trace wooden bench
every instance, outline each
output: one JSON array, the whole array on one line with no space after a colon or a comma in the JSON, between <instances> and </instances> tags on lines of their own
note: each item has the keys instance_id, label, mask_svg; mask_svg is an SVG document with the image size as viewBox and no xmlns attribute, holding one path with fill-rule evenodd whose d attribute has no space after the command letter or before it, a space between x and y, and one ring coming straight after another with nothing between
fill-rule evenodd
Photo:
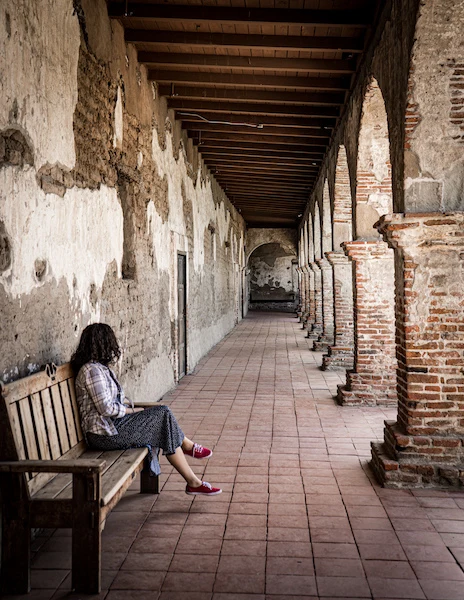
<instances>
[{"instance_id":1,"label":"wooden bench","mask_svg":"<svg viewBox=\"0 0 464 600\"><path fill-rule=\"evenodd\" d=\"M0 486L2 501L2 537L1 580L3 593L21 594L30 591L30 552L31 528L72 528L72 589L85 593L99 593L101 588L101 532L108 514L117 503L131 483L137 472L141 471L141 493L158 493L158 478L150 475L147 448L105 452L88 450L81 430L74 385L74 376L69 364L61 366L47 365L46 370L3 386L0 395Z\"/></svg>"}]
</instances>

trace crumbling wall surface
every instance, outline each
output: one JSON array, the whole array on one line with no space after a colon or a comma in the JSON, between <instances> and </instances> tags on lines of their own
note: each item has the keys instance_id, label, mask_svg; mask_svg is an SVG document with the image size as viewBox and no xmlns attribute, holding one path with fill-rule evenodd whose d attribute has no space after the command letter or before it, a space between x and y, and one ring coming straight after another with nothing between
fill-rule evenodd
<instances>
[{"instance_id":1,"label":"crumbling wall surface","mask_svg":"<svg viewBox=\"0 0 464 600\"><path fill-rule=\"evenodd\" d=\"M2 315L0 376L5 382L34 371L47 361L67 362L84 326L99 319L112 324L122 344L123 355L117 369L130 394L140 400L159 398L177 380L177 253L187 254L187 336L189 369L232 328L239 317L236 271L243 267L244 223L205 168L197 152L190 147L187 156L181 131L137 61L135 48L125 44L122 26L108 19L105 1L75 0L27 2L23 0L0 7L0 55L2 59L0 71L0 311Z\"/></svg>"},{"instance_id":2,"label":"crumbling wall surface","mask_svg":"<svg viewBox=\"0 0 464 600\"><path fill-rule=\"evenodd\" d=\"M464 0L441 0L437 3L427 2L421 4L415 32L415 41L412 52L409 86L409 104L408 117L411 125L408 129L406 141L405 206L407 212L442 211L462 211L464 207L464 50L462 42L462 32L464 28Z\"/></svg>"}]
</instances>

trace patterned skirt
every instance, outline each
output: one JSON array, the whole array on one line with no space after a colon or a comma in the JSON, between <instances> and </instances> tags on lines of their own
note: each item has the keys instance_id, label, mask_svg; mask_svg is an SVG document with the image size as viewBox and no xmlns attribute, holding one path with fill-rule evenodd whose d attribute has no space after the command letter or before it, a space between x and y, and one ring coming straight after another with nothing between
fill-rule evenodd
<instances>
[{"instance_id":1,"label":"patterned skirt","mask_svg":"<svg viewBox=\"0 0 464 600\"><path fill-rule=\"evenodd\" d=\"M162 450L165 455L174 454L176 450L182 443L184 435L176 419L169 408L164 405L157 405L136 413L126 415L119 419L112 419L119 434L111 436L95 434L90 432L86 433L87 444L90 448L104 451L145 447L149 447L152 475L159 475L161 471L158 459L159 451Z\"/></svg>"}]
</instances>

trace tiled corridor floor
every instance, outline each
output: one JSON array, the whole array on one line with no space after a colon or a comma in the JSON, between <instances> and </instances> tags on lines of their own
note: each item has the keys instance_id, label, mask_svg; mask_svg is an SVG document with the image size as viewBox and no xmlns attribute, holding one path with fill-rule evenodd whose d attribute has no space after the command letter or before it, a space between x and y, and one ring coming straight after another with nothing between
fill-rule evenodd
<instances>
[{"instance_id":1,"label":"tiled corridor floor","mask_svg":"<svg viewBox=\"0 0 464 600\"><path fill-rule=\"evenodd\" d=\"M163 458L162 493L158 496L138 495L135 484L108 519L103 535L103 598L110 600L254 600L356 598L464 600L464 493L428 491L397 491L381 489L373 480L367 465L370 441L383 438L383 419L395 417L395 411L376 408L340 408L332 398L338 383L344 381L344 373L327 373L320 371L321 355L313 353L294 315L254 313L238 325L163 402L170 405L188 436L215 449L213 457L204 463L190 460L197 473L225 491L214 499L185 496L183 482ZM66 529L35 540L32 599L62 598L69 594L70 536Z\"/></svg>"}]
</instances>

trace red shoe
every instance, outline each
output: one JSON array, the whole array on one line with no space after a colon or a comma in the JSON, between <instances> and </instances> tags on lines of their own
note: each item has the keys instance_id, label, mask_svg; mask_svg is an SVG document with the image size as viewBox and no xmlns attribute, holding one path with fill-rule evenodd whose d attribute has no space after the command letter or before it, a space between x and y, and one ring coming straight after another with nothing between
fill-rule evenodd
<instances>
[{"instance_id":1,"label":"red shoe","mask_svg":"<svg viewBox=\"0 0 464 600\"><path fill-rule=\"evenodd\" d=\"M212 487L210 483L203 481L201 486L197 487L192 487L188 485L186 487L186 494L193 495L200 495L213 496L222 493L222 489Z\"/></svg>"},{"instance_id":2,"label":"red shoe","mask_svg":"<svg viewBox=\"0 0 464 600\"><path fill-rule=\"evenodd\" d=\"M185 454L197 459L202 459L211 457L213 453L212 450L211 450L200 445L201 444L194 443L194 444L191 450L183 450L184 454Z\"/></svg>"}]
</instances>

